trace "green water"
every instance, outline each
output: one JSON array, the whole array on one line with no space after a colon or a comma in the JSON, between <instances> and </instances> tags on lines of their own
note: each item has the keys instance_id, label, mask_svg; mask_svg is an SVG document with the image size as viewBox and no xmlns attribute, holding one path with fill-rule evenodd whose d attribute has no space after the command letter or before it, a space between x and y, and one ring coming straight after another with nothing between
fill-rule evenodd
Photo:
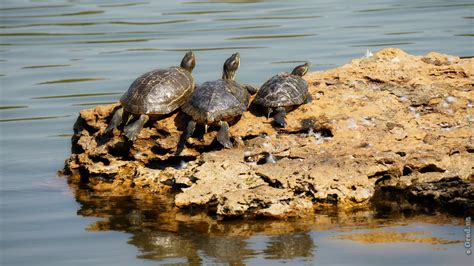
<instances>
[{"instance_id":1,"label":"green water","mask_svg":"<svg viewBox=\"0 0 474 266\"><path fill-rule=\"evenodd\" d=\"M70 134L79 110L116 101L138 75L157 67L178 64L184 52L193 49L197 56L197 67L193 73L198 83L219 77L223 61L233 52L240 51L242 62L237 77L242 82L258 85L277 72L287 71L301 61L312 61L312 70L322 70L336 67L364 54L368 48L373 51L386 47L399 47L410 53L419 54L435 51L462 56L474 56L474 3L468 0L460 1L397 1L303 0L247 1L231 0L137 1L81 1L3 0L0 4L0 141L1 175L0 198L1 247L0 260L2 265L151 265L166 263L200 263L312 265L316 264L377 265L384 264L471 265L473 258L465 255L463 218L440 216L396 216L385 218L374 212L355 213L342 217L334 213L322 214L313 220L225 222L187 218L167 220L159 200L151 206L130 198L109 198L91 194L87 197L79 197L78 191L68 186L65 178L55 176L70 152ZM367 241L347 238L368 233Z\"/></svg>"}]
</instances>

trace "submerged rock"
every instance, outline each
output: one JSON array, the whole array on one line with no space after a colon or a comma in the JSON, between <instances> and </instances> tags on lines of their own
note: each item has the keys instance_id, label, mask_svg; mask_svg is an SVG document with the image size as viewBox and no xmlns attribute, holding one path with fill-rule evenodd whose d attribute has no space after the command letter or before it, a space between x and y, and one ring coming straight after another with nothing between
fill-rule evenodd
<instances>
[{"instance_id":1,"label":"submerged rock","mask_svg":"<svg viewBox=\"0 0 474 266\"><path fill-rule=\"evenodd\" d=\"M309 90L314 100L310 103L301 106L287 115L287 128L275 129L264 114L256 110L247 111L230 129L235 145L234 149L221 149L214 140L217 132L213 127L208 134L203 134L204 129L198 128L179 157L175 157L176 145L188 119L181 113L175 113L161 120L148 122L134 143L128 142L117 129L107 136L103 134L116 105L99 106L93 109L82 110L74 127L71 157L66 161L65 173L70 174L71 182L81 183L97 191L118 194L168 194L176 208L198 208L225 217L285 217L311 215L316 209L334 206L344 209L376 205L396 210L442 209L459 213L473 213L474 149L473 110L474 92L474 60L433 53L421 57L410 55L398 49L384 49L370 57L352 60L349 64L327 71L310 73L304 77L310 85Z\"/></svg>"}]
</instances>

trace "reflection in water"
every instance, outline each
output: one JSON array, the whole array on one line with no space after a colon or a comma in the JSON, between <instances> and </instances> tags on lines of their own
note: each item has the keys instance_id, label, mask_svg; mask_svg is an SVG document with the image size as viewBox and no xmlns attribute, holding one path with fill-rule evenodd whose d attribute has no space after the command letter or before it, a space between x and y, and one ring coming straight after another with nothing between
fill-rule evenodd
<instances>
[{"instance_id":1,"label":"reflection in water","mask_svg":"<svg viewBox=\"0 0 474 266\"><path fill-rule=\"evenodd\" d=\"M251 246L251 237L258 234L270 235L269 239L262 252L270 259L281 260L288 260L301 257L312 260L315 250L314 242L309 234L311 222L299 221L219 221L203 213L184 213L172 207L171 199L164 196L152 195L139 195L117 196L109 192L101 192L97 193L70 182L71 188L75 191L76 199L81 205L78 214L84 216L100 217L104 219L90 224L87 229L93 231L102 231L106 230L123 231L133 234L128 243L137 247L140 252L138 258L156 260L179 259L189 263L229 263L239 265L244 264L245 260L256 256L259 252Z\"/></svg>"},{"instance_id":2,"label":"reflection in water","mask_svg":"<svg viewBox=\"0 0 474 266\"><path fill-rule=\"evenodd\" d=\"M366 233L346 234L333 237L335 239L350 240L359 242L367 244L382 243L407 242L405 243L424 243L433 245L442 244L453 244L462 243L462 240L452 240L429 236L428 232L408 232L386 231L374 231Z\"/></svg>"},{"instance_id":3,"label":"reflection in water","mask_svg":"<svg viewBox=\"0 0 474 266\"><path fill-rule=\"evenodd\" d=\"M264 251L267 259L280 259L286 260L293 259L299 257L306 258L310 258L314 257L313 250L315 250L315 245L313 239L305 232L298 232L300 233L279 235L270 237L269 244Z\"/></svg>"},{"instance_id":4,"label":"reflection in water","mask_svg":"<svg viewBox=\"0 0 474 266\"><path fill-rule=\"evenodd\" d=\"M387 212L383 213L383 218L376 212L367 210L350 213L326 212L318 214L313 218L286 220L228 220L220 221L204 213L191 210L183 211L173 207L173 198L165 194L138 194L132 189L120 188L120 197L110 190L96 191L91 190L73 177L69 184L80 204L79 215L90 217L99 217L103 219L87 226L88 231L104 231L109 230L126 232L132 235L128 242L139 249L138 258L166 262L176 262L196 264L201 263L225 263L242 265L259 256L263 259L283 262L296 261L313 264L317 261L317 241L354 241L366 244L409 243L427 244L438 250L445 250L447 246L460 243L460 240L439 237L423 231L405 232L403 227L422 223L450 225L459 225L460 220L449 216L433 215L406 215L399 213L392 214L393 218L387 218ZM330 236L321 240L315 239L313 232L331 232ZM263 238L258 242L256 238Z\"/></svg>"}]
</instances>

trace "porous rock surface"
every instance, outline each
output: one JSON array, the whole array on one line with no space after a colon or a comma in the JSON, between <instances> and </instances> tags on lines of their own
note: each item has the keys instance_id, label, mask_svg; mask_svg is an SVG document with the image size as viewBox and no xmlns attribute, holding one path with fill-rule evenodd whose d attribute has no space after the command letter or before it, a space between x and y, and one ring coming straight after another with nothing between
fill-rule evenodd
<instances>
[{"instance_id":1,"label":"porous rock surface","mask_svg":"<svg viewBox=\"0 0 474 266\"><path fill-rule=\"evenodd\" d=\"M188 119L183 113L175 113L162 119L149 122L134 143L128 142L117 130L106 136L104 131L117 105L107 105L81 111L74 128L72 143L72 155L66 160L65 173L70 174L70 180L107 193L164 194L174 198L174 208L198 208L225 217L284 217L311 215L320 208L335 206L342 209L376 206L391 210L432 209L437 208L458 213L472 213L474 200L474 60L435 53L419 56L410 55L398 49L382 49L372 57L356 59L338 68L306 75L313 101L298 108L287 115L287 129L274 128L263 112L254 107L229 128L236 148L221 150L215 140L216 128L205 134L199 127L179 157L175 156L176 145Z\"/></svg>"}]
</instances>

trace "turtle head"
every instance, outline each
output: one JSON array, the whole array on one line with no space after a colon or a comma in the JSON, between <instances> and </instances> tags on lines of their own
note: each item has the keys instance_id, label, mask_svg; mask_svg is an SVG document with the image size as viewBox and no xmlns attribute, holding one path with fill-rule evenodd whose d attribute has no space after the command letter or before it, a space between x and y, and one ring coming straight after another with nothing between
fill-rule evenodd
<instances>
[{"instance_id":1,"label":"turtle head","mask_svg":"<svg viewBox=\"0 0 474 266\"><path fill-rule=\"evenodd\" d=\"M191 51L190 51L186 53L181 62L181 63L180 67L185 69L190 72L194 69L196 62L195 56L193 52Z\"/></svg>"},{"instance_id":2,"label":"turtle head","mask_svg":"<svg viewBox=\"0 0 474 266\"><path fill-rule=\"evenodd\" d=\"M301 77L305 75L308 71L310 66L308 62L304 63L306 64L299 65L294 68L291 74L294 75L300 76Z\"/></svg>"},{"instance_id":3,"label":"turtle head","mask_svg":"<svg viewBox=\"0 0 474 266\"><path fill-rule=\"evenodd\" d=\"M222 79L225 79L234 80L236 71L237 71L240 65L240 57L239 53L234 53L233 55L226 60L224 64L223 69Z\"/></svg>"}]
</instances>

